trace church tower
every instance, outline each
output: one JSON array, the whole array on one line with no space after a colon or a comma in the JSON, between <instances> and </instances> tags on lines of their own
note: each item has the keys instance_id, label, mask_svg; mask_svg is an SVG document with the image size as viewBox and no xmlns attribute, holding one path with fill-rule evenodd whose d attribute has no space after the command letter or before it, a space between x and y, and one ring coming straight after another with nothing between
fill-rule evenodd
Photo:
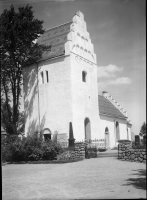
<instances>
[{"instance_id":1,"label":"church tower","mask_svg":"<svg viewBox=\"0 0 147 200\"><path fill-rule=\"evenodd\" d=\"M36 41L41 44L51 45L51 51L43 54L42 58L39 62L27 67L23 68L24 84L24 97L25 119L26 119L25 126L25 135L33 134L35 131L39 131L49 132L52 136L56 131L60 134L66 134L68 139L69 133L69 124L72 123L74 138L78 141L98 138L99 118L98 96L97 75L97 66L96 55L94 52L94 48L87 30L86 23L84 20L84 16L79 10L73 18L72 21L54 28L48 30Z\"/></svg>"}]
</instances>

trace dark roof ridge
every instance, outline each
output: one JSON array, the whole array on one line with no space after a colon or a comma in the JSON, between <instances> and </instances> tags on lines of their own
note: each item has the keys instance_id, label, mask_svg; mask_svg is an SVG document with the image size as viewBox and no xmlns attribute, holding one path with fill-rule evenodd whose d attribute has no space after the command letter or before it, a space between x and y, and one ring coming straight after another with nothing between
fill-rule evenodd
<instances>
[{"instance_id":1,"label":"dark roof ridge","mask_svg":"<svg viewBox=\"0 0 147 200\"><path fill-rule=\"evenodd\" d=\"M49 29L45 30L45 34L46 32L59 27L63 26L67 24L72 23L72 21L65 23L54 27Z\"/></svg>"}]
</instances>

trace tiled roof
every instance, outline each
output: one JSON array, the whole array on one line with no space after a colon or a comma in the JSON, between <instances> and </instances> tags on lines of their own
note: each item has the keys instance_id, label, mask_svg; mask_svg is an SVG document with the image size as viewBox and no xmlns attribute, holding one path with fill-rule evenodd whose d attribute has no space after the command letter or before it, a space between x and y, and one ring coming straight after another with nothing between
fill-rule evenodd
<instances>
[{"instance_id":1,"label":"tiled roof","mask_svg":"<svg viewBox=\"0 0 147 200\"><path fill-rule=\"evenodd\" d=\"M102 96L98 95L99 109L100 114L104 114L105 115L114 117L118 118L122 118L126 119L126 116L125 116L112 104L109 100Z\"/></svg>"},{"instance_id":2,"label":"tiled roof","mask_svg":"<svg viewBox=\"0 0 147 200\"><path fill-rule=\"evenodd\" d=\"M43 35L38 38L37 42L38 44L51 45L51 51L49 51L45 53L43 53L41 61L47 59L52 58L66 54L65 53L65 44L67 41L67 35L70 31L70 26L72 22L69 22L67 23L54 28L47 30Z\"/></svg>"}]
</instances>

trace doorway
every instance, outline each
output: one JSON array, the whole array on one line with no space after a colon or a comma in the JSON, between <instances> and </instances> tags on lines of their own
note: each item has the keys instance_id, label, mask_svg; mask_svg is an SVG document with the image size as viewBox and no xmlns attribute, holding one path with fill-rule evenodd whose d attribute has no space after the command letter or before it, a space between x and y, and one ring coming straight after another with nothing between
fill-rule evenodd
<instances>
[{"instance_id":1,"label":"doorway","mask_svg":"<svg viewBox=\"0 0 147 200\"><path fill-rule=\"evenodd\" d=\"M89 118L85 118L84 122L85 132L85 140L90 141L91 139L91 124Z\"/></svg>"},{"instance_id":2,"label":"doorway","mask_svg":"<svg viewBox=\"0 0 147 200\"><path fill-rule=\"evenodd\" d=\"M43 130L44 139L45 141L53 139L51 137L51 133L50 129L46 128Z\"/></svg>"},{"instance_id":3,"label":"doorway","mask_svg":"<svg viewBox=\"0 0 147 200\"><path fill-rule=\"evenodd\" d=\"M105 144L106 148L109 148L110 146L110 141L109 134L109 130L107 126L105 129Z\"/></svg>"}]
</instances>

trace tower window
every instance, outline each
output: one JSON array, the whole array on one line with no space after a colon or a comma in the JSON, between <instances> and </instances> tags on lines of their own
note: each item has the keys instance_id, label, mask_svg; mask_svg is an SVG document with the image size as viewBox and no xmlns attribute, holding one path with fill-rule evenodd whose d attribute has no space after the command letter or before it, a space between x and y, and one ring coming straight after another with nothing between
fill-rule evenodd
<instances>
[{"instance_id":1,"label":"tower window","mask_svg":"<svg viewBox=\"0 0 147 200\"><path fill-rule=\"evenodd\" d=\"M85 71L82 71L82 81L85 82L86 82L86 78L87 74Z\"/></svg>"},{"instance_id":2,"label":"tower window","mask_svg":"<svg viewBox=\"0 0 147 200\"><path fill-rule=\"evenodd\" d=\"M41 75L41 84L44 84L44 75L42 70Z\"/></svg>"},{"instance_id":3,"label":"tower window","mask_svg":"<svg viewBox=\"0 0 147 200\"><path fill-rule=\"evenodd\" d=\"M49 80L48 71L46 71L46 81L48 84Z\"/></svg>"}]
</instances>

